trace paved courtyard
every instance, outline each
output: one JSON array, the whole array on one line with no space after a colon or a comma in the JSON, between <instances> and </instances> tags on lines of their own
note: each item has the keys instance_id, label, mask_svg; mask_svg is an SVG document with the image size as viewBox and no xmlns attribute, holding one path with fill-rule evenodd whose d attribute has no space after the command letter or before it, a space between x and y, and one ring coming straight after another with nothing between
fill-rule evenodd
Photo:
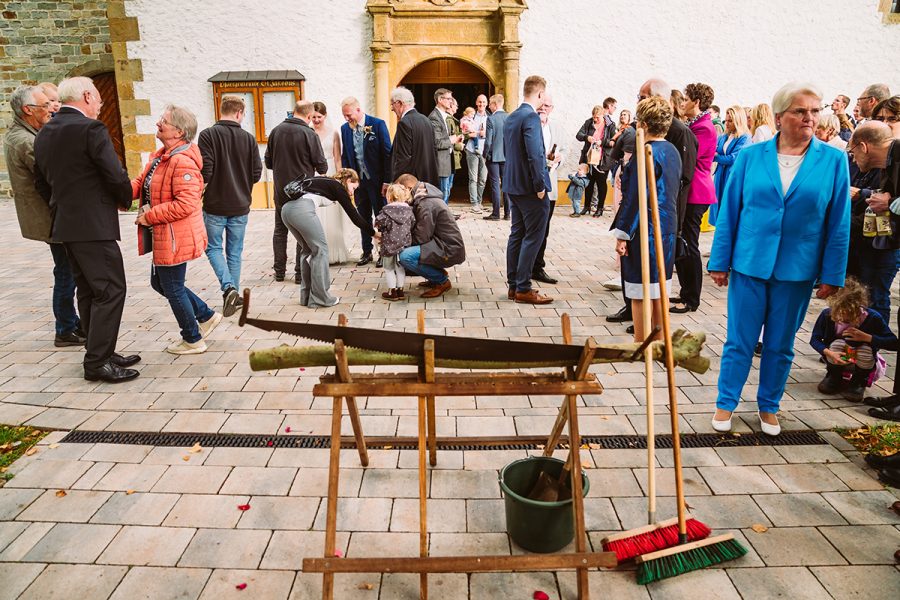
<instances>
[{"instance_id":1,"label":"paved courtyard","mask_svg":"<svg viewBox=\"0 0 900 600\"><path fill-rule=\"evenodd\" d=\"M322 576L299 572L302 557L322 555L328 451L278 448L174 448L131 445L59 443L69 430L324 435L330 432L330 398L312 398L312 388L325 368L252 373L247 351L309 341L238 326L236 318L226 319L211 336L206 355L175 357L163 351L179 334L167 302L149 288L150 259L136 256L133 216L121 216L129 290L118 350L141 353L140 379L116 386L83 380L80 349L54 349L50 300L52 261L45 245L20 239L11 202L0 205L0 422L58 430L9 470L15 476L0 489L0 598L317 598ZM873 423L861 405L822 395L815 389L824 372L806 338L823 303L815 299L796 343L797 354L781 410L784 430L816 429L831 445L699 448L684 450L687 499L695 516L719 533L730 531L750 550L742 559L644 587L636 585L631 570L591 572L590 581L595 598L899 598L900 577L892 555L900 546L900 518L889 509L898 492L881 486L856 452L831 429ZM338 307L312 310L299 306L294 282L274 283L271 268L271 210L252 213L241 285L252 289L251 315L290 321L334 322L342 312L354 327L414 330L417 309L426 308L429 333L560 342L559 315L569 313L576 342L590 335L601 342L630 342L624 325L606 323L604 316L620 308L621 296L601 285L616 276L608 219L570 219L562 206L553 219L547 269L561 283L540 288L557 300L540 308L508 302L503 268L508 222L487 222L467 214L459 221L467 242L468 262L450 271L454 288L440 299L388 303L379 297L384 288L380 270L348 264L331 270ZM371 466L363 470L351 450L342 461L338 545L345 556L418 555L416 451L370 450ZM430 554L521 554L506 534L498 470L528 451L442 451L430 479ZM596 550L605 533L641 526L646 518L646 451L593 449L582 452L592 484L585 506L590 542ZM546 435L553 423L561 397L462 397L437 399L439 436ZM725 326L725 293L706 282L699 312L673 316L673 325L706 332L711 368L705 375L677 371L682 432L709 432ZM632 435L646 433L643 364L595 365L604 393L579 399L583 435ZM539 589L558 599L575 598L573 573L434 575L430 577L433 598L529 598ZM364 432L374 436L416 435L415 398L359 399ZM416 575L337 575L337 598L418 598ZM221 294L204 257L189 266L188 286L220 309ZM660 519L673 515L671 452L657 451ZM736 433L757 431L754 369L736 419ZM664 371L654 375L659 432L668 433ZM883 378L875 394L891 388L891 380ZM704 234L702 244L707 250L713 234Z\"/></svg>"}]
</instances>

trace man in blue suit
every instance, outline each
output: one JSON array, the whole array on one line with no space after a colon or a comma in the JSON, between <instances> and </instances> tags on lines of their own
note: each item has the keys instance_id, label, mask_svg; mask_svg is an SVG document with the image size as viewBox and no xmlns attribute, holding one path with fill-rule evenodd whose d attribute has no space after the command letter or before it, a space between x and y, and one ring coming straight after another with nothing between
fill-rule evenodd
<instances>
[{"instance_id":1,"label":"man in blue suit","mask_svg":"<svg viewBox=\"0 0 900 600\"><path fill-rule=\"evenodd\" d=\"M391 155L392 149L390 137L385 121L363 112L357 99L349 96L342 101L342 113L346 121L341 127L342 154L341 159L343 167L355 169L360 178L360 184L354 195L358 212L369 224L385 204L384 194L391 179ZM361 235L362 255L356 266L363 266L371 262L373 246L372 237L363 231ZM377 266L381 267L381 258L379 257Z\"/></svg>"},{"instance_id":2,"label":"man in blue suit","mask_svg":"<svg viewBox=\"0 0 900 600\"><path fill-rule=\"evenodd\" d=\"M488 178L492 194L492 213L482 219L495 221L500 219L500 207L503 206L503 218L509 220L509 202L507 193L501 193L501 186L506 158L504 144L504 133L505 123L509 115L504 109L504 97L500 94L494 94L489 101L489 106L491 113L487 120L485 138L484 157L487 164Z\"/></svg>"},{"instance_id":3,"label":"man in blue suit","mask_svg":"<svg viewBox=\"0 0 900 600\"><path fill-rule=\"evenodd\" d=\"M551 183L548 175L541 124L537 111L544 101L546 82L541 76L529 76L525 81L523 90L524 102L507 118L504 129L505 171L504 186L510 199L511 230L507 248L507 266L508 298L518 303L547 304L553 300L532 288L531 275L536 257L541 245L549 216L550 204L548 193L551 188Z\"/></svg>"}]
</instances>

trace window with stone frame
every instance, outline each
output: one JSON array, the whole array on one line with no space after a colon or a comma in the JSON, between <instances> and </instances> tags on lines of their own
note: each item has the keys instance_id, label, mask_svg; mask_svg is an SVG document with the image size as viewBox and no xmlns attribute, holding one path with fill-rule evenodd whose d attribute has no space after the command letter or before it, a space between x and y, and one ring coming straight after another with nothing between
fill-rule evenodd
<instances>
[{"instance_id":1,"label":"window with stone frame","mask_svg":"<svg viewBox=\"0 0 900 600\"><path fill-rule=\"evenodd\" d=\"M252 71L226 72L222 71L209 79L213 86L214 102L217 121L220 117L219 113L222 95L236 95L244 98L246 106L242 127L255 136L258 143L265 144L272 129L290 115L297 101L303 99L305 77L297 71Z\"/></svg>"}]
</instances>

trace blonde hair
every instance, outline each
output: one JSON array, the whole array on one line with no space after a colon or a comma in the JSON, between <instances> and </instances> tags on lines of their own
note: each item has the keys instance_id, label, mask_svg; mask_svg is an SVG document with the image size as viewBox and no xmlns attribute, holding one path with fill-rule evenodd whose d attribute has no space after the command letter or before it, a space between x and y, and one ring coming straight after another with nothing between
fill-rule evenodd
<instances>
[{"instance_id":1,"label":"blonde hair","mask_svg":"<svg viewBox=\"0 0 900 600\"><path fill-rule=\"evenodd\" d=\"M468 117L470 115L474 115L475 113L475 109L470 106L467 106L465 111L464 109L463 114L464 117Z\"/></svg>"},{"instance_id":2,"label":"blonde hair","mask_svg":"<svg viewBox=\"0 0 900 600\"><path fill-rule=\"evenodd\" d=\"M188 142L192 141L197 132L198 124L195 115L187 108L171 104L165 107L164 113L169 115L168 121L170 125L182 132L182 139Z\"/></svg>"},{"instance_id":3,"label":"blonde hair","mask_svg":"<svg viewBox=\"0 0 900 600\"><path fill-rule=\"evenodd\" d=\"M816 128L824 130L831 128L835 134L840 131L840 123L836 115L832 114L828 114L821 117L819 122Z\"/></svg>"},{"instance_id":4,"label":"blonde hair","mask_svg":"<svg viewBox=\"0 0 900 600\"><path fill-rule=\"evenodd\" d=\"M834 322L853 323L859 316L863 309L867 308L869 304L869 294L867 288L858 281L852 277L847 277L845 281L844 287L840 289L829 297L826 301L832 312L831 317Z\"/></svg>"},{"instance_id":5,"label":"blonde hair","mask_svg":"<svg viewBox=\"0 0 900 600\"><path fill-rule=\"evenodd\" d=\"M400 201L408 203L411 201L412 195L409 189L404 185L397 183L388 186L385 196L388 202L395 202Z\"/></svg>"},{"instance_id":6,"label":"blonde hair","mask_svg":"<svg viewBox=\"0 0 900 600\"><path fill-rule=\"evenodd\" d=\"M529 97L541 91L546 89L547 82L542 76L532 75L525 79L523 87L523 96Z\"/></svg>"},{"instance_id":7,"label":"blonde hair","mask_svg":"<svg viewBox=\"0 0 900 600\"><path fill-rule=\"evenodd\" d=\"M346 188L348 182L355 183L359 182L359 175L354 169L348 168L340 168L331 177L339 181Z\"/></svg>"},{"instance_id":8,"label":"blonde hair","mask_svg":"<svg viewBox=\"0 0 900 600\"><path fill-rule=\"evenodd\" d=\"M604 111L604 107L600 105L595 105L592 110L591 113L592 117L602 113Z\"/></svg>"},{"instance_id":9,"label":"blonde hair","mask_svg":"<svg viewBox=\"0 0 900 600\"><path fill-rule=\"evenodd\" d=\"M773 135L776 130L774 115L773 110L768 104L760 103L751 109L750 116L751 134L755 134L758 128L763 125L768 125ZM791 105L789 100L787 106Z\"/></svg>"},{"instance_id":10,"label":"blonde hair","mask_svg":"<svg viewBox=\"0 0 900 600\"><path fill-rule=\"evenodd\" d=\"M668 100L654 96L646 99L639 102L636 111L636 116L638 123L642 124L650 136L664 136L667 132L673 121L673 110Z\"/></svg>"},{"instance_id":11,"label":"blonde hair","mask_svg":"<svg viewBox=\"0 0 900 600\"><path fill-rule=\"evenodd\" d=\"M726 115L731 114L735 130L735 136L738 137L751 134L748 128L748 120L747 115L743 107L739 105L734 105L726 109Z\"/></svg>"}]
</instances>

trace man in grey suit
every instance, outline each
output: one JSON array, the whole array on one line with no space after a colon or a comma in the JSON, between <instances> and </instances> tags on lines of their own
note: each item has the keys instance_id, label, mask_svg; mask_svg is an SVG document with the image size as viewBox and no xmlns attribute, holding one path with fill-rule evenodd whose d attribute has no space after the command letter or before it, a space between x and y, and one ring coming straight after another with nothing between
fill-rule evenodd
<instances>
[{"instance_id":1,"label":"man in grey suit","mask_svg":"<svg viewBox=\"0 0 900 600\"><path fill-rule=\"evenodd\" d=\"M452 172L452 161L453 145L462 141L462 136L457 135L451 136L447 126L447 118L451 113L451 106L453 99L451 90L440 88L435 91L434 97L436 105L429 117L434 133L435 147L437 154L437 166L439 181L445 204L449 203L450 187L450 179Z\"/></svg>"},{"instance_id":2,"label":"man in grey suit","mask_svg":"<svg viewBox=\"0 0 900 600\"><path fill-rule=\"evenodd\" d=\"M509 220L509 199L507 193L501 193L501 185L505 165L504 128L508 113L504 111L504 97L500 94L494 94L489 101L489 106L491 113L487 120L485 137L484 158L487 164L488 178L492 194L492 213L482 219L494 221L500 220L500 207L502 202L504 220Z\"/></svg>"}]
</instances>

